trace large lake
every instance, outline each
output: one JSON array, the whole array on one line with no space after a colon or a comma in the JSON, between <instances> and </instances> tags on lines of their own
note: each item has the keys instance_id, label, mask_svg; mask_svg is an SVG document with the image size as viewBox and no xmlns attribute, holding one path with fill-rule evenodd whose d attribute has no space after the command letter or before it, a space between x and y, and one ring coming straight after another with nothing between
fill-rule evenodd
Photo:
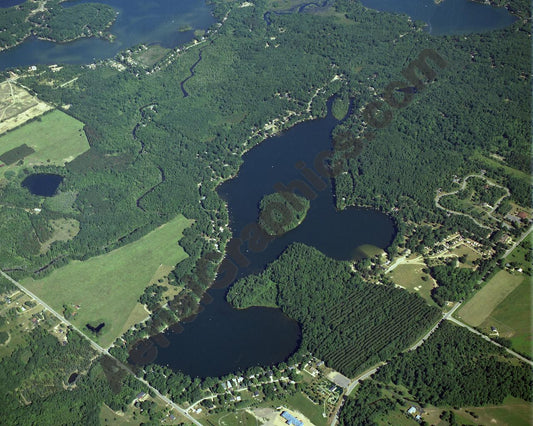
<instances>
[{"instance_id":1,"label":"large lake","mask_svg":"<svg viewBox=\"0 0 533 426\"><path fill-rule=\"evenodd\" d=\"M467 0L444 0L437 5L434 0L361 0L362 4L366 7L382 11L406 14L414 20L426 21L428 32L434 35L448 35L487 31L504 28L512 24L516 19L504 8L498 8Z\"/></svg>"},{"instance_id":2,"label":"large lake","mask_svg":"<svg viewBox=\"0 0 533 426\"><path fill-rule=\"evenodd\" d=\"M142 43L149 44L156 43L166 47L174 47L189 41L194 37L193 29L206 29L215 22L209 8L204 1L192 0L94 0L95 2L104 3L114 7L119 13L116 21L109 31L116 36L116 40L111 42L96 38L86 38L77 40L73 42L60 44L31 38L20 45L0 53L0 69L41 64L57 64L61 63L76 64L87 64L101 59L112 58L119 52L135 45ZM66 7L77 4L90 2L90 0L80 0L66 3ZM193 28L187 31L179 31L187 28Z\"/></svg>"},{"instance_id":3,"label":"large lake","mask_svg":"<svg viewBox=\"0 0 533 426\"><path fill-rule=\"evenodd\" d=\"M266 308L254 308L243 310L233 309L225 300L226 289L208 291L213 300L193 323L184 324L183 333L166 333L171 345L165 349L159 349L158 363L164 364L193 376L218 376L256 365L266 365L281 362L297 349L300 333L299 326L278 310ZM331 149L331 132L337 123L330 113L326 118L299 124L281 135L267 140L247 153L237 177L221 185L218 192L228 203L232 235L239 235L244 226L257 221L259 201L266 194L275 192L274 185L279 182L287 185L303 176L293 164L302 161L312 168L315 158L322 151ZM300 226L275 240L263 252L255 253L243 246L242 251L251 263L247 268L240 268L239 277L263 270L267 264L276 259L291 242L302 242L315 247L329 256L339 259L351 259L360 256L357 247L368 244L383 248L391 242L395 232L393 224L389 217L374 210L351 208L339 212L335 209L330 180L324 180L326 187L322 190L315 190L317 198L311 201L309 212Z\"/></svg>"}]
</instances>

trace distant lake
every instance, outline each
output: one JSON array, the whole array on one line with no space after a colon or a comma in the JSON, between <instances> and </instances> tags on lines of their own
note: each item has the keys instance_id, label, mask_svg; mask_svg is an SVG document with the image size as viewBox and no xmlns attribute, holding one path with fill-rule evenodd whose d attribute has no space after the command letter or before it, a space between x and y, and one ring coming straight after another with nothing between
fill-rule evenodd
<instances>
[{"instance_id":1,"label":"distant lake","mask_svg":"<svg viewBox=\"0 0 533 426\"><path fill-rule=\"evenodd\" d=\"M433 35L448 35L487 31L504 28L512 24L517 19L504 8L498 8L468 0L444 0L439 4L435 4L434 0L361 0L362 4L366 7L381 11L399 13L408 15L414 20L425 21L428 25L426 30Z\"/></svg>"},{"instance_id":2,"label":"distant lake","mask_svg":"<svg viewBox=\"0 0 533 426\"><path fill-rule=\"evenodd\" d=\"M107 58L112 58L119 52L140 43L149 44L155 43L171 48L190 41L194 36L194 29L207 29L215 22L210 9L204 0L80 0L62 4L67 7L77 4L92 2L105 3L115 8L119 13L117 19L109 31L118 37L112 42L96 38L84 38L68 43L56 43L30 38L20 45L0 53L0 69L41 64L84 64ZM185 28L192 28L192 30L180 31ZM0 0L2 5L6 0Z\"/></svg>"},{"instance_id":3,"label":"distant lake","mask_svg":"<svg viewBox=\"0 0 533 426\"><path fill-rule=\"evenodd\" d=\"M235 310L224 300L227 289L207 291L214 301L192 322L183 324L183 333L165 333L171 344L166 349L158 348L157 363L167 365L192 376L219 376L256 365L270 365L284 361L299 347L300 329L298 324L284 315L280 310L256 307L243 310ZM244 155L244 162L237 177L221 185L218 190L222 198L227 201L230 215L230 225L233 235L239 235L244 226L257 221L259 202L265 194L275 192L273 185L279 182L287 185L303 176L293 165L301 160L312 167L314 160L319 152L331 149L331 132L337 122L330 112L327 117L299 124L281 135L268 139ZM244 244L241 251L250 261L250 266L239 270L239 277L259 272L280 255L287 246L294 242L301 242L315 247L328 256L338 259L353 259L361 256L358 247L367 244L383 248L389 245L396 232L391 219L386 215L371 209L349 208L341 212L335 209L331 183L324 179L326 186L323 190L316 190L317 198L311 201L307 216L300 226L275 240L261 253L251 253Z\"/></svg>"},{"instance_id":4,"label":"distant lake","mask_svg":"<svg viewBox=\"0 0 533 426\"><path fill-rule=\"evenodd\" d=\"M27 0L0 0L0 8L6 8L14 6L19 5L25 2Z\"/></svg>"},{"instance_id":5,"label":"distant lake","mask_svg":"<svg viewBox=\"0 0 533 426\"><path fill-rule=\"evenodd\" d=\"M54 174L39 173L30 175L22 181L21 185L29 190L33 195L50 197L54 195L56 192L64 177Z\"/></svg>"}]
</instances>

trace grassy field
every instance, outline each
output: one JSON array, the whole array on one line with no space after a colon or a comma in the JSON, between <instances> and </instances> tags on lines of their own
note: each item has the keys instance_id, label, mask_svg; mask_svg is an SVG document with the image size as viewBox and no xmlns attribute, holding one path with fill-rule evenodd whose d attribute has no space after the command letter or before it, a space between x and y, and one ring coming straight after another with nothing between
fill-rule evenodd
<instances>
[{"instance_id":1,"label":"grassy field","mask_svg":"<svg viewBox=\"0 0 533 426\"><path fill-rule=\"evenodd\" d=\"M260 424L258 420L251 414L243 410L240 410L234 413L220 413L208 416L203 422L208 425L225 426L254 426Z\"/></svg>"},{"instance_id":2,"label":"grassy field","mask_svg":"<svg viewBox=\"0 0 533 426\"><path fill-rule=\"evenodd\" d=\"M486 157L480 154L477 154L472 157L483 162L489 166L493 168L497 168L502 167L507 175L512 176L529 181L530 181L530 176L526 173L519 170L506 165L503 163L494 159Z\"/></svg>"},{"instance_id":3,"label":"grassy field","mask_svg":"<svg viewBox=\"0 0 533 426\"><path fill-rule=\"evenodd\" d=\"M23 284L58 311L63 313L64 305L76 312L71 321L82 329L89 335L95 337L84 326L89 323L94 326L104 322L105 325L96 339L102 346L108 346L129 326L128 321L137 305L138 299L148 285L155 273L161 265L174 266L187 256L178 243L183 231L192 222L179 215L176 219L158 228L137 241L115 250L107 254L92 258L86 261L74 261L67 265L54 271L46 277L36 281L30 278L23 281ZM138 318L135 314L132 319Z\"/></svg>"},{"instance_id":4,"label":"grassy field","mask_svg":"<svg viewBox=\"0 0 533 426\"><path fill-rule=\"evenodd\" d=\"M479 326L504 299L518 287L525 277L521 274L512 274L503 270L497 273L492 279L459 310L458 317L470 325L475 326Z\"/></svg>"},{"instance_id":5,"label":"grassy field","mask_svg":"<svg viewBox=\"0 0 533 426\"><path fill-rule=\"evenodd\" d=\"M532 355L532 297L532 284L529 276L524 276L520 285L497 306L481 325L482 330L488 332L492 325L497 328L501 337L509 338L512 344L512 348L520 352Z\"/></svg>"},{"instance_id":6,"label":"grassy field","mask_svg":"<svg viewBox=\"0 0 533 426\"><path fill-rule=\"evenodd\" d=\"M395 284L399 285L411 292L416 292L430 303L434 303L431 297L431 291L435 282L432 277L422 271L427 266L424 264L400 264L389 274ZM427 277L427 281L423 281L422 277Z\"/></svg>"},{"instance_id":7,"label":"grassy field","mask_svg":"<svg viewBox=\"0 0 533 426\"><path fill-rule=\"evenodd\" d=\"M466 255L466 262L460 265L462 266L473 268L473 262L481 257L481 255L467 245L462 244L450 251L450 253L460 257L463 255Z\"/></svg>"},{"instance_id":8,"label":"grassy field","mask_svg":"<svg viewBox=\"0 0 533 426\"><path fill-rule=\"evenodd\" d=\"M531 271L531 262L526 259L527 252L532 250L532 245L531 234L506 257L506 263L517 264L525 271Z\"/></svg>"},{"instance_id":9,"label":"grassy field","mask_svg":"<svg viewBox=\"0 0 533 426\"><path fill-rule=\"evenodd\" d=\"M502 405L479 407L468 407L451 410L456 414L456 419L459 424L470 425L487 425L510 426L527 425L531 424L532 408L532 404L520 399L509 397L504 400ZM439 408L429 408L423 418L426 422L440 426L444 426L448 424L439 419L439 415L442 413L443 409Z\"/></svg>"},{"instance_id":10,"label":"grassy field","mask_svg":"<svg viewBox=\"0 0 533 426\"><path fill-rule=\"evenodd\" d=\"M24 166L33 165L50 164L62 166L90 148L83 130L83 123L56 109L34 121L12 131L0 137L0 155L24 144L34 149L36 151L23 159ZM1 167L0 173L4 175L7 170L13 170L19 167L18 162L9 166Z\"/></svg>"}]
</instances>

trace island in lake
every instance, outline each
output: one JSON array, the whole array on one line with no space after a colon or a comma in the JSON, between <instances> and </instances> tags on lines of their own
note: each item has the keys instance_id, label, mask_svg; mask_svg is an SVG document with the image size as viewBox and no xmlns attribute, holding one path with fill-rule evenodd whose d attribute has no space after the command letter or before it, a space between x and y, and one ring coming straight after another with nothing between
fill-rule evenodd
<instances>
[{"instance_id":1,"label":"island in lake","mask_svg":"<svg viewBox=\"0 0 533 426\"><path fill-rule=\"evenodd\" d=\"M277 192L264 196L260 203L259 224L266 233L272 236L280 236L299 226L305 218L310 206L310 201L306 198L293 193L285 192Z\"/></svg>"}]
</instances>

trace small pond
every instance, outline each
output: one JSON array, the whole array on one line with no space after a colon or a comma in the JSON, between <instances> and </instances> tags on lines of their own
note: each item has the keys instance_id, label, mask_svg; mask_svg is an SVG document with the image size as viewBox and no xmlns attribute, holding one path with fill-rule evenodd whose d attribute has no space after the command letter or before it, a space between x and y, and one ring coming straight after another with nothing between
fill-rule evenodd
<instances>
[{"instance_id":1,"label":"small pond","mask_svg":"<svg viewBox=\"0 0 533 426\"><path fill-rule=\"evenodd\" d=\"M24 188L28 189L33 195L51 197L55 194L59 186L63 180L62 176L55 174L41 173L30 175L23 180L21 184Z\"/></svg>"}]
</instances>

